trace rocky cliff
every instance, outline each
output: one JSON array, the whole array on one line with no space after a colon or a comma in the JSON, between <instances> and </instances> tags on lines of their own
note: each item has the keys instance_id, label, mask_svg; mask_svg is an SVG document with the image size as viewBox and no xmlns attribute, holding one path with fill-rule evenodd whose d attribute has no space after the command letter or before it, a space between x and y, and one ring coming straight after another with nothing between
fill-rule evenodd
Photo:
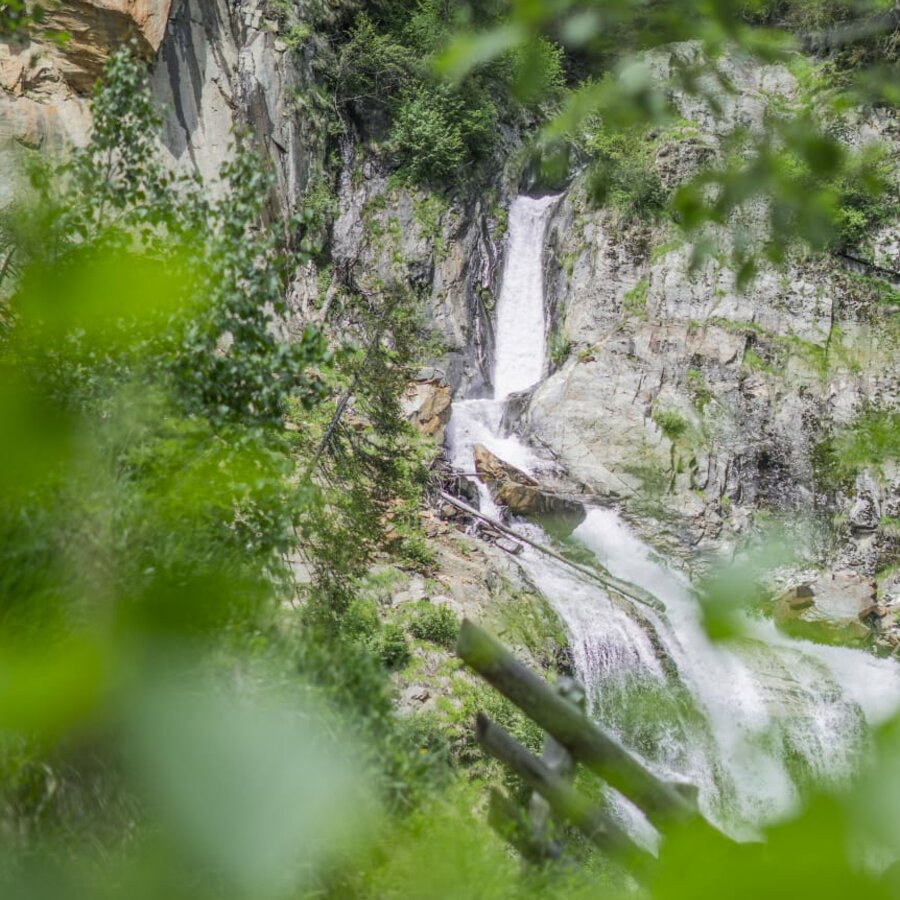
<instances>
[{"instance_id":1,"label":"rocky cliff","mask_svg":"<svg viewBox=\"0 0 900 900\"><path fill-rule=\"evenodd\" d=\"M588 492L620 506L656 543L690 560L736 548L755 524L773 514L812 524L809 557L817 563L858 569L892 589L900 544L900 470L895 459L834 465L854 428L895 428L900 372L895 285L900 281L900 232L887 228L850 254L793 258L787 269L764 271L748 289L738 290L733 272L720 262L692 271L689 251L671 225L633 221L589 203L584 175L573 175L549 228L546 269L552 363L541 385L516 403L530 438L551 452L567 477ZM346 131L337 152L316 104L329 45L298 19L291 33L262 0L82 0L66 5L57 22L74 36L67 45L0 46L0 135L20 147L57 151L84 140L90 125L85 107L90 87L110 49L129 39L153 62L153 85L165 117L165 145L175 167L212 177L229 151L235 129L246 130L278 175L270 213L277 218L300 209L318 178L332 194L327 260L298 273L293 297L299 314L309 314L337 276L370 290L413 290L421 299L433 337L433 364L423 379L444 379L458 394L489 391L492 310L501 272L505 210L520 181L511 159L515 134L502 140L492 183L456 197L403 187L390 177L390 162ZM655 171L668 190L689 176L700 163L723 155L722 134L735 125L759 125L773 96L788 103L799 88L787 68L730 61L727 75L734 87L720 116L682 100L683 123L669 135L652 135ZM846 139L856 146L874 139L900 145L900 123L890 114L860 117ZM654 60L661 68L676 64L670 52Z\"/></svg>"},{"instance_id":2,"label":"rocky cliff","mask_svg":"<svg viewBox=\"0 0 900 900\"><path fill-rule=\"evenodd\" d=\"M752 524L772 515L809 525L820 543L810 547L812 557L875 574L896 562L900 477L896 459L849 460L851 440L839 440L861 428L895 430L900 371L897 354L900 331L893 288L900 280L897 226L886 227L849 252L815 257L796 254L785 269L765 271L745 289L738 289L733 270L715 261L694 272L689 250L670 226L623 221L615 212L590 208L583 178L576 178L551 222L547 266L548 298L566 355L521 406L532 438L552 450L566 470L593 492L654 523L658 539L684 554L732 548ZM790 102L798 86L787 69L727 61L724 75L736 88L719 118L682 101L683 122L670 136L655 136L655 167L664 183L675 185L690 175L699 162L723 156L722 135L734 125L759 127L773 95ZM887 113L860 117L847 140L858 147L877 140L898 147L900 122Z\"/></svg>"}]
</instances>

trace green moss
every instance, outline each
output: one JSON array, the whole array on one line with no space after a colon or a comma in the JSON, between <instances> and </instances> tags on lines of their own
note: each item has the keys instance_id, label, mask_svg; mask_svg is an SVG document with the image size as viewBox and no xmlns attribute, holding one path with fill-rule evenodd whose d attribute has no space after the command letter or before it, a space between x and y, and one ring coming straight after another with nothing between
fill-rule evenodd
<instances>
[{"instance_id":1,"label":"green moss","mask_svg":"<svg viewBox=\"0 0 900 900\"><path fill-rule=\"evenodd\" d=\"M622 302L622 310L625 315L642 319L646 318L647 297L648 293L649 283L647 278L643 278L631 289L624 294Z\"/></svg>"},{"instance_id":2,"label":"green moss","mask_svg":"<svg viewBox=\"0 0 900 900\"><path fill-rule=\"evenodd\" d=\"M546 675L556 672L557 655L568 645L568 639L564 626L555 611L541 594L511 590L508 583L492 608L492 624L496 632L511 646L525 648L533 658L541 664Z\"/></svg>"},{"instance_id":3,"label":"green moss","mask_svg":"<svg viewBox=\"0 0 900 900\"><path fill-rule=\"evenodd\" d=\"M694 403L702 414L707 405L712 401L713 395L707 386L701 371L697 369L688 369L685 376L686 385Z\"/></svg>"}]
</instances>

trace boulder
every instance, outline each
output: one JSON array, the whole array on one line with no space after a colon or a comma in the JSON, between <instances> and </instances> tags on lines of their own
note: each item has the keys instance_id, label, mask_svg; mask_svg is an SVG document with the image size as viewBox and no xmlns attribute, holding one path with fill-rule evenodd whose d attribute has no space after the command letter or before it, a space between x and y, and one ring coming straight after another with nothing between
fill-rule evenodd
<instances>
[{"instance_id":1,"label":"boulder","mask_svg":"<svg viewBox=\"0 0 900 900\"><path fill-rule=\"evenodd\" d=\"M774 604L774 617L777 626L783 631L794 636L822 643L858 645L866 642L880 630L885 611L877 602L875 583L854 572L826 573L818 579L789 588L776 597Z\"/></svg>"},{"instance_id":2,"label":"boulder","mask_svg":"<svg viewBox=\"0 0 900 900\"><path fill-rule=\"evenodd\" d=\"M502 485L508 482L526 486L537 487L539 483L530 476L498 457L482 445L476 445L473 449L473 455L476 471L481 479L492 488Z\"/></svg>"},{"instance_id":3,"label":"boulder","mask_svg":"<svg viewBox=\"0 0 900 900\"><path fill-rule=\"evenodd\" d=\"M443 442L445 428L450 420L452 412L452 394L449 385L440 378L412 382L408 385L403 398L403 410L406 417L420 433L435 438L439 445Z\"/></svg>"},{"instance_id":4,"label":"boulder","mask_svg":"<svg viewBox=\"0 0 900 900\"><path fill-rule=\"evenodd\" d=\"M586 513L582 503L541 486L535 479L498 457L482 445L477 445L472 449L477 473L489 487L496 501L506 508L512 515L539 520L551 529L567 533L572 531L584 520Z\"/></svg>"}]
</instances>

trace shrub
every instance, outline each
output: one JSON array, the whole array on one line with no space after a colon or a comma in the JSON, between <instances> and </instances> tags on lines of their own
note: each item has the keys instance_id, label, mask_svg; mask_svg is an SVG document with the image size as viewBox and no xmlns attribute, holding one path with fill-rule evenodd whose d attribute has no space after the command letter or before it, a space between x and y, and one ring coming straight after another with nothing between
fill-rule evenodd
<instances>
[{"instance_id":1,"label":"shrub","mask_svg":"<svg viewBox=\"0 0 900 900\"><path fill-rule=\"evenodd\" d=\"M465 164L476 161L490 141L495 112L489 101L473 104L459 92L445 85L420 84L408 91L401 102L391 134L391 143L400 157L403 170L412 180L426 183L447 180L458 174Z\"/></svg>"},{"instance_id":2,"label":"shrub","mask_svg":"<svg viewBox=\"0 0 900 900\"><path fill-rule=\"evenodd\" d=\"M409 625L409 631L415 638L428 641L449 649L455 644L459 628L458 619L449 607L442 605L434 605L424 600L419 604Z\"/></svg>"},{"instance_id":3,"label":"shrub","mask_svg":"<svg viewBox=\"0 0 900 900\"><path fill-rule=\"evenodd\" d=\"M660 217L667 201L667 194L653 165L651 154L652 145L643 131L609 132L600 127L586 142L586 151L593 160L589 171L587 188L591 200L598 206L611 205L628 219L652 220Z\"/></svg>"},{"instance_id":4,"label":"shrub","mask_svg":"<svg viewBox=\"0 0 900 900\"><path fill-rule=\"evenodd\" d=\"M560 331L552 331L549 337L548 344L548 350L550 359L554 366L560 366L567 360L571 353L572 349L572 344L564 332Z\"/></svg>"},{"instance_id":5,"label":"shrub","mask_svg":"<svg viewBox=\"0 0 900 900\"><path fill-rule=\"evenodd\" d=\"M668 410L654 410L652 416L653 420L663 433L669 440L674 442L686 432L688 427L688 423L681 415L674 411Z\"/></svg>"},{"instance_id":6,"label":"shrub","mask_svg":"<svg viewBox=\"0 0 900 900\"><path fill-rule=\"evenodd\" d=\"M394 671L403 669L411 661L411 652L403 627L395 623L389 623L384 625L375 642L375 649L379 658L386 668Z\"/></svg>"},{"instance_id":7,"label":"shrub","mask_svg":"<svg viewBox=\"0 0 900 900\"><path fill-rule=\"evenodd\" d=\"M834 184L833 189L836 196L835 233L831 243L834 250L845 251L864 245L871 237L874 230L895 218L897 214L897 190L891 190L891 163L885 148L881 146L873 146L863 150L851 157L849 168Z\"/></svg>"}]
</instances>

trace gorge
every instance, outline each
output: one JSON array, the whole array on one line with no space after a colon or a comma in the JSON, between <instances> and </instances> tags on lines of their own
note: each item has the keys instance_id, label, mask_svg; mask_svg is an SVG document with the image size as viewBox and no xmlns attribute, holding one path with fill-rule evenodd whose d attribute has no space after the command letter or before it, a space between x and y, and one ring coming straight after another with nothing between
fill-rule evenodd
<instances>
[{"instance_id":1,"label":"gorge","mask_svg":"<svg viewBox=\"0 0 900 900\"><path fill-rule=\"evenodd\" d=\"M885 12L893 43L819 50L856 12L814 13L801 2L738 10L677 7L679 25L654 6L601 29L605 4L561 2L566 29L547 17L550 4L474 4L441 0L84 0L52 4L33 22L0 2L0 424L9 436L0 469L0 833L12 847L0 875L33 899L31 860L48 856L76 897L114 896L134 882L161 896L175 880L189 897L470 897L709 896L718 877L755 896L895 896L900 827L894 735L900 702L900 121L892 94L841 93L872 59L896 72L897 23ZM645 894L560 828L565 864L523 870L485 823L485 800L498 785L527 804L528 791L499 772L474 741L473 716L485 710L534 754L543 746L541 729L477 682L453 653L461 619L477 619L546 680L572 675L586 687L589 714L664 781L696 787L701 814L743 845L771 839L771 861L683 863L709 848L660 837L640 812L595 779L577 784L631 835L675 867Z\"/></svg>"}]
</instances>

